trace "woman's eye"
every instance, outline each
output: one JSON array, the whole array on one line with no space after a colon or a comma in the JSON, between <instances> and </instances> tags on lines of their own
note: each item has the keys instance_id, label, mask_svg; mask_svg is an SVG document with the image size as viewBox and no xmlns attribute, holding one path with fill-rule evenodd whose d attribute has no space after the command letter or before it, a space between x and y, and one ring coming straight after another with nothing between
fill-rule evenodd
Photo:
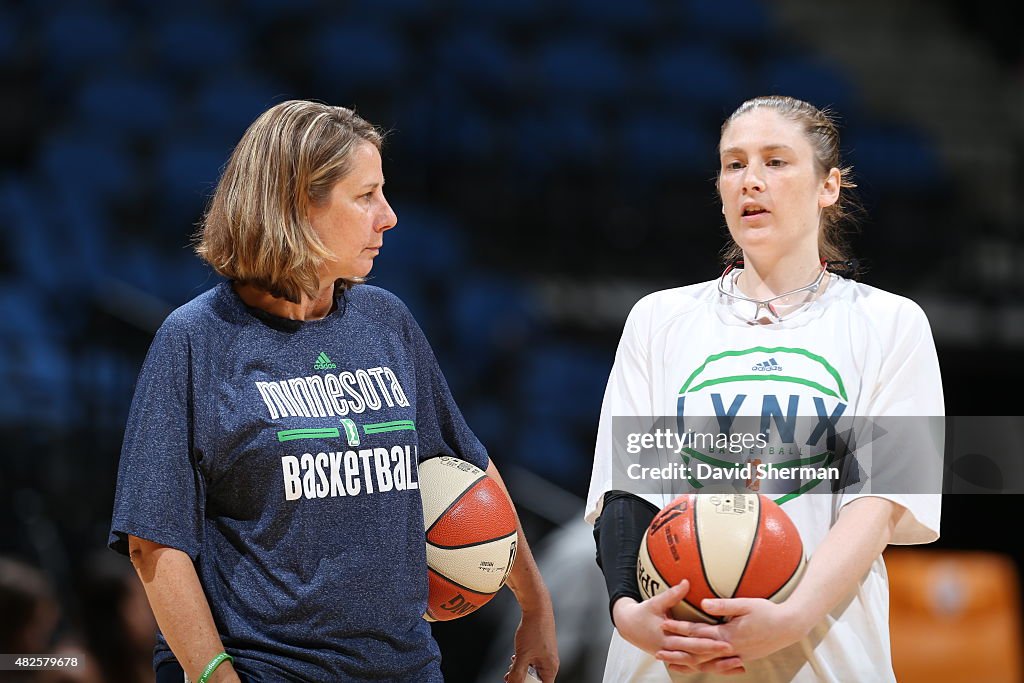
<instances>
[{"instance_id":1,"label":"woman's eye","mask_svg":"<svg viewBox=\"0 0 1024 683\"><path fill-rule=\"evenodd\" d=\"M740 161L732 161L725 164L725 168L728 170L737 170L743 167Z\"/></svg>"},{"instance_id":2,"label":"woman's eye","mask_svg":"<svg viewBox=\"0 0 1024 683\"><path fill-rule=\"evenodd\" d=\"M784 166L786 162L781 159L771 159L768 163L769 166L773 166L778 167Z\"/></svg>"}]
</instances>

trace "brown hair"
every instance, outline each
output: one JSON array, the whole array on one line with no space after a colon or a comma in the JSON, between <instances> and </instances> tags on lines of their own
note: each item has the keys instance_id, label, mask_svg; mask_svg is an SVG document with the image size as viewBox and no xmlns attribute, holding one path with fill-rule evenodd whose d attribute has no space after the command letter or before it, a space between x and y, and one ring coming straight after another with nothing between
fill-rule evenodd
<instances>
[{"instance_id":1,"label":"brown hair","mask_svg":"<svg viewBox=\"0 0 1024 683\"><path fill-rule=\"evenodd\" d=\"M351 171L351 154L360 142L368 142L381 150L383 133L349 109L310 101L294 100L279 103L259 116L247 129L227 162L203 219L195 251L220 274L234 281L253 285L296 304L303 295L314 298L320 287L318 272L324 261L334 257L313 230L308 215L310 207L327 200L334 185ZM343 289L362 281L361 277L336 283Z\"/></svg>"},{"instance_id":2,"label":"brown hair","mask_svg":"<svg viewBox=\"0 0 1024 683\"><path fill-rule=\"evenodd\" d=\"M834 116L827 110L820 110L807 102L786 96L762 96L748 100L739 106L724 122L721 129L721 137L733 121L750 111L761 108L772 109L784 117L802 126L804 132L813 149L816 168L822 178L834 167L840 171L840 193L837 202L823 209L819 235L819 258L831 262L844 262L850 259L843 234L847 224L853 225L852 215L860 209L857 200L848 192L857 186L852 180L852 167L840 165L840 139ZM722 253L725 262L729 264L742 257L742 250L731 238Z\"/></svg>"}]
</instances>

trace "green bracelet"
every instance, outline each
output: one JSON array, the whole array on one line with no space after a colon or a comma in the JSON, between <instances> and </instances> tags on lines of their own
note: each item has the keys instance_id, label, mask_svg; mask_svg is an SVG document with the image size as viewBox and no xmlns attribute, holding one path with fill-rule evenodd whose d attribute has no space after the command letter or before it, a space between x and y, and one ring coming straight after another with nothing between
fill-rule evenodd
<instances>
[{"instance_id":1,"label":"green bracelet","mask_svg":"<svg viewBox=\"0 0 1024 683\"><path fill-rule=\"evenodd\" d=\"M205 668L198 680L197 683L207 683L209 678L222 662L229 660L233 662L233 657L224 652L222 652L214 657Z\"/></svg>"}]
</instances>

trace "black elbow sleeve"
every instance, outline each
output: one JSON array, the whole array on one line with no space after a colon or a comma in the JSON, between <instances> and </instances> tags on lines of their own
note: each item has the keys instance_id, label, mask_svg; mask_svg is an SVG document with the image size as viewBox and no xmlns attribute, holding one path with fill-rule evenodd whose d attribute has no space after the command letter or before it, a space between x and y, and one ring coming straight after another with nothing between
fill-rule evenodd
<instances>
[{"instance_id":1,"label":"black elbow sleeve","mask_svg":"<svg viewBox=\"0 0 1024 683\"><path fill-rule=\"evenodd\" d=\"M633 494L620 491L610 491L605 494L601 516L595 521L594 534L597 550L597 563L603 572L609 596L609 612L617 599L621 597L630 597L638 601L643 599L639 590L636 567L639 548L644 534L659 510L653 505Z\"/></svg>"}]
</instances>

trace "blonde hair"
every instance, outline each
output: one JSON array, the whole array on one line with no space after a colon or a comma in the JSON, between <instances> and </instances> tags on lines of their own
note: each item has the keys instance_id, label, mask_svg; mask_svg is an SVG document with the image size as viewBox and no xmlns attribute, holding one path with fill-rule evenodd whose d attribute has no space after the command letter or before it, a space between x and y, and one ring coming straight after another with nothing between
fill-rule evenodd
<instances>
[{"instance_id":1,"label":"blonde hair","mask_svg":"<svg viewBox=\"0 0 1024 683\"><path fill-rule=\"evenodd\" d=\"M739 106L724 122L721 129L721 137L733 121L752 110L763 108L771 109L801 126L813 150L816 169L822 179L835 167L840 171L840 192L838 200L832 205L823 209L819 234L819 258L831 262L845 262L850 260L844 237L844 230L848 223L852 225L852 215L860 209L857 200L849 192L858 186L852 180L853 170L851 166L840 166L840 138L834 118L828 110L820 110L808 102L785 96L762 96L748 100ZM742 250L732 239L722 252L724 261L728 264L742 257Z\"/></svg>"},{"instance_id":2,"label":"blonde hair","mask_svg":"<svg viewBox=\"0 0 1024 683\"><path fill-rule=\"evenodd\" d=\"M325 261L334 258L312 228L308 209L327 200L333 186L350 172L352 151L363 141L382 149L383 133L349 109L310 101L293 100L280 103L264 112L250 125L231 154L208 206L197 237L196 253L220 274L236 282L250 284L294 303L299 303L303 294L314 299L320 288L318 272ZM359 278L337 281L336 288L344 289L363 280Z\"/></svg>"}]
</instances>

